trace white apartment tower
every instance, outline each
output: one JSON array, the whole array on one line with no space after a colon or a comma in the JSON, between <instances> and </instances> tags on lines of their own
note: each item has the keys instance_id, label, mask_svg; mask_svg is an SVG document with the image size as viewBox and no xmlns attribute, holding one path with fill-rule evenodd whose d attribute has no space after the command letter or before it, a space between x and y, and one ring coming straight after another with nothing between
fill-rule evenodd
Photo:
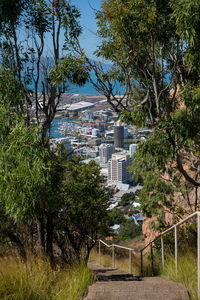
<instances>
[{"instance_id":1,"label":"white apartment tower","mask_svg":"<svg viewBox=\"0 0 200 300\"><path fill-rule=\"evenodd\" d=\"M130 144L129 149L130 156L134 155L132 154L135 153L138 147L138 144Z\"/></svg>"},{"instance_id":2,"label":"white apartment tower","mask_svg":"<svg viewBox=\"0 0 200 300\"><path fill-rule=\"evenodd\" d=\"M99 148L100 162L105 164L106 163L107 163L112 156L112 155L115 151L115 149L113 145L111 144L101 144Z\"/></svg>"},{"instance_id":3,"label":"white apartment tower","mask_svg":"<svg viewBox=\"0 0 200 300\"><path fill-rule=\"evenodd\" d=\"M129 154L119 154L115 153L117 154L113 154L111 159L109 160L108 165L108 183L113 184L121 183L125 183L129 182L131 178L131 174L128 171L128 167L130 166L131 162L131 160Z\"/></svg>"}]
</instances>

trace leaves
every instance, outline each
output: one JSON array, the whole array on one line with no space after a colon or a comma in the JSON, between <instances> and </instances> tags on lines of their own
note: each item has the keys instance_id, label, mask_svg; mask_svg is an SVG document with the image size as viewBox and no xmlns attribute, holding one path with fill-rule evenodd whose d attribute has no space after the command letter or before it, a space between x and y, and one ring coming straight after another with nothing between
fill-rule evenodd
<instances>
[{"instance_id":1,"label":"leaves","mask_svg":"<svg viewBox=\"0 0 200 300\"><path fill-rule=\"evenodd\" d=\"M86 70L85 62L84 58L80 57L76 57L71 55L68 55L60 60L58 64L55 67L51 69L49 74L53 85L55 86L57 85L59 86L65 82L69 82L73 84L76 84L80 86L86 83L89 77L89 73L87 69Z\"/></svg>"},{"instance_id":2,"label":"leaves","mask_svg":"<svg viewBox=\"0 0 200 300\"><path fill-rule=\"evenodd\" d=\"M0 187L1 199L5 202L6 212L16 220L29 218L35 216L36 208L38 204L38 200L41 196L41 191L42 187L48 184L49 170L48 164L46 164L46 161L49 156L48 152L39 141L39 128L36 126L30 126L26 127L23 120L20 120L12 129L11 127L5 142L1 145L0 154Z\"/></svg>"}]
</instances>

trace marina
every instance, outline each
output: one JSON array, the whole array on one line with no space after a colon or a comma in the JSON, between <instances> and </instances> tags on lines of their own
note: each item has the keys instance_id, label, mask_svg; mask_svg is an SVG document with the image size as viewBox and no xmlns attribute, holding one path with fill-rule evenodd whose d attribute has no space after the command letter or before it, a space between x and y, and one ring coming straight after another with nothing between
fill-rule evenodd
<instances>
[{"instance_id":1,"label":"marina","mask_svg":"<svg viewBox=\"0 0 200 300\"><path fill-rule=\"evenodd\" d=\"M74 122L70 120L62 119L54 119L52 123L51 132L51 138L61 138L67 136L71 133L73 134L79 130L82 126L81 124Z\"/></svg>"}]
</instances>

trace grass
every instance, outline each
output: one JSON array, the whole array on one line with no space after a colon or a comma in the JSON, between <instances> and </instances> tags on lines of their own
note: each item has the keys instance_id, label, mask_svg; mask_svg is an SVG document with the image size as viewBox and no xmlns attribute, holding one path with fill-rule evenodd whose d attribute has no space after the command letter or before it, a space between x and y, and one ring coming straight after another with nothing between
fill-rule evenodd
<instances>
[{"instance_id":1,"label":"grass","mask_svg":"<svg viewBox=\"0 0 200 300\"><path fill-rule=\"evenodd\" d=\"M119 269L126 271L124 272L129 272L129 252L125 250L115 249L115 267ZM136 238L124 241L115 241L112 243L116 243L123 246L131 248L138 249L142 248L144 244L144 238L141 236L136 237ZM106 267L112 267L112 250L111 248L109 249L102 245L101 246L101 264ZM138 276L140 275L140 259L139 252L138 254L134 254L132 257L132 265L133 275ZM98 246L91 251L90 258L90 260L94 260L98 262L99 260ZM147 261L147 259L144 260Z\"/></svg>"},{"instance_id":2,"label":"grass","mask_svg":"<svg viewBox=\"0 0 200 300\"><path fill-rule=\"evenodd\" d=\"M186 287L190 294L192 300L196 300L200 298L198 298L197 289L197 259L196 254L190 251L190 252L185 253L184 255L180 255L178 261L178 274L176 275L175 267L174 256L170 255L167 258L164 270L162 272L162 276L166 277L172 280L177 282L181 282Z\"/></svg>"},{"instance_id":3,"label":"grass","mask_svg":"<svg viewBox=\"0 0 200 300\"><path fill-rule=\"evenodd\" d=\"M86 291L88 286L94 282L92 271L88 270L84 265L75 266L71 268L53 270L47 261L40 259L30 259L26 266L20 261L9 258L9 259L0 259L0 299L25 300L78 300L82 298Z\"/></svg>"},{"instance_id":4,"label":"grass","mask_svg":"<svg viewBox=\"0 0 200 300\"><path fill-rule=\"evenodd\" d=\"M120 269L128 273L129 273L129 252L125 250L121 250L117 249L115 251L115 268ZM108 250L104 249L103 250L101 246L101 264L106 267L112 267L112 249L108 249ZM135 252L132 256L132 274L135 276L140 276L140 255L139 253L135 254ZM143 275L146 276L150 276L152 275L151 266L149 258L149 254L143 256ZM99 255L98 250L94 248L91 252L90 257L91 262L93 260L99 262ZM156 263L155 268L157 271L157 265Z\"/></svg>"}]
</instances>

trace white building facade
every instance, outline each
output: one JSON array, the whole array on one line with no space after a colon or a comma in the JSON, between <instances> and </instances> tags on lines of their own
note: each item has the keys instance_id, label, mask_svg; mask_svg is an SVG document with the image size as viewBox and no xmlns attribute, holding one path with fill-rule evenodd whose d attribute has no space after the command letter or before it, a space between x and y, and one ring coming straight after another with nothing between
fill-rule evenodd
<instances>
[{"instance_id":1,"label":"white building facade","mask_svg":"<svg viewBox=\"0 0 200 300\"><path fill-rule=\"evenodd\" d=\"M113 154L111 159L109 160L108 165L108 183L111 184L124 183L128 183L131 179L131 175L128 171L128 167L129 167L131 163L131 159L129 154Z\"/></svg>"},{"instance_id":2,"label":"white building facade","mask_svg":"<svg viewBox=\"0 0 200 300\"><path fill-rule=\"evenodd\" d=\"M132 144L129 146L129 151L131 157L134 153L135 153L138 147L138 144Z\"/></svg>"}]
</instances>

